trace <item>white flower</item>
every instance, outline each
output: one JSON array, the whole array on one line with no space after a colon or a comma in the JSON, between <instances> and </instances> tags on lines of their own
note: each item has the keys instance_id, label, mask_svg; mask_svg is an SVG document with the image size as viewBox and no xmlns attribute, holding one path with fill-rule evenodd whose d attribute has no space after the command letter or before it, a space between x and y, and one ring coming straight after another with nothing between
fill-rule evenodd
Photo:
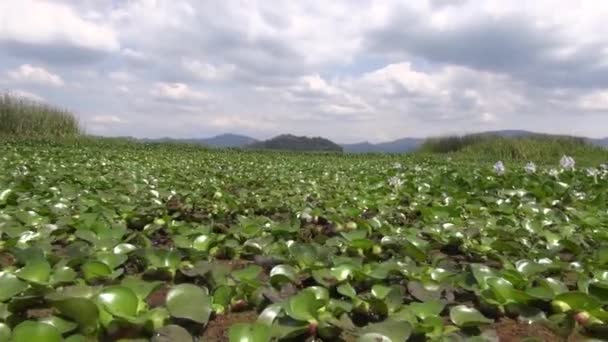
<instances>
[{"instance_id":1,"label":"white flower","mask_svg":"<svg viewBox=\"0 0 608 342\"><path fill-rule=\"evenodd\" d=\"M597 176L599 172L597 169L593 168L587 168L586 171L588 176L593 177Z\"/></svg>"},{"instance_id":2,"label":"white flower","mask_svg":"<svg viewBox=\"0 0 608 342\"><path fill-rule=\"evenodd\" d=\"M526 173L531 174L536 172L536 167L535 163L531 162L529 162L525 165L524 169Z\"/></svg>"},{"instance_id":3,"label":"white flower","mask_svg":"<svg viewBox=\"0 0 608 342\"><path fill-rule=\"evenodd\" d=\"M599 166L601 169L605 171L608 170L608 164L604 163L605 164L600 164L600 166Z\"/></svg>"},{"instance_id":4,"label":"white flower","mask_svg":"<svg viewBox=\"0 0 608 342\"><path fill-rule=\"evenodd\" d=\"M553 168L548 171L548 174L553 177L557 177L559 175L559 171L557 169Z\"/></svg>"},{"instance_id":5,"label":"white flower","mask_svg":"<svg viewBox=\"0 0 608 342\"><path fill-rule=\"evenodd\" d=\"M402 167L401 163L397 162L396 161L393 165L393 168L397 169L401 169Z\"/></svg>"},{"instance_id":6,"label":"white flower","mask_svg":"<svg viewBox=\"0 0 608 342\"><path fill-rule=\"evenodd\" d=\"M399 178L396 176L394 176L390 178L388 182L389 182L389 185L396 188L400 188L403 184L403 181Z\"/></svg>"},{"instance_id":7,"label":"white flower","mask_svg":"<svg viewBox=\"0 0 608 342\"><path fill-rule=\"evenodd\" d=\"M565 170L574 170L575 164L575 162L573 158L569 156L565 155L564 154L560 160L560 163L561 167Z\"/></svg>"},{"instance_id":8,"label":"white flower","mask_svg":"<svg viewBox=\"0 0 608 342\"><path fill-rule=\"evenodd\" d=\"M495 173L499 174L500 175L504 174L506 169L502 161L499 161L495 163L493 167Z\"/></svg>"}]
</instances>

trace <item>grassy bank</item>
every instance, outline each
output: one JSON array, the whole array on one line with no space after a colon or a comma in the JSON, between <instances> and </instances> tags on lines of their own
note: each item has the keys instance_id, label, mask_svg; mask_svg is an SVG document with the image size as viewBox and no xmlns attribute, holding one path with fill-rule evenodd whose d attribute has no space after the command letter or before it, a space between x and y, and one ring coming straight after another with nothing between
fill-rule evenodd
<instances>
[{"instance_id":1,"label":"grassy bank","mask_svg":"<svg viewBox=\"0 0 608 342\"><path fill-rule=\"evenodd\" d=\"M20 137L42 139L52 137L72 137L82 134L82 130L76 117L71 113L67 111L56 107L9 94L0 95L0 136L9 137Z\"/></svg>"},{"instance_id":2,"label":"grassy bank","mask_svg":"<svg viewBox=\"0 0 608 342\"><path fill-rule=\"evenodd\" d=\"M553 163L563 155L571 155L577 160L586 164L595 164L608 161L608 150L588 143L582 138L566 136L542 135L511 138L487 135L466 135L462 136L456 136L433 138L426 141L421 147L419 151L424 154L446 154L460 159L486 161L498 160L517 161L534 161L538 163Z\"/></svg>"}]
</instances>

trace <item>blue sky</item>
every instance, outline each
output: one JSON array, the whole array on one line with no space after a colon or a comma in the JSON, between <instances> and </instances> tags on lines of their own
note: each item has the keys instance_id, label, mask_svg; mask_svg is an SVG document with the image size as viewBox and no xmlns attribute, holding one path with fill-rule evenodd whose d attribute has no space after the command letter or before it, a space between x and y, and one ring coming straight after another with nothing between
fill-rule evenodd
<instances>
[{"instance_id":1,"label":"blue sky","mask_svg":"<svg viewBox=\"0 0 608 342\"><path fill-rule=\"evenodd\" d=\"M604 34L608 2L544 0L527 3L511 1L436 0L406 1L387 0L277 1L111 0L24 0L0 2L0 88L75 111L89 133L114 136L161 137L201 137L230 132L265 138L281 133L324 136L340 142L372 141L499 129L524 129L599 137L608 136L608 35Z\"/></svg>"}]
</instances>

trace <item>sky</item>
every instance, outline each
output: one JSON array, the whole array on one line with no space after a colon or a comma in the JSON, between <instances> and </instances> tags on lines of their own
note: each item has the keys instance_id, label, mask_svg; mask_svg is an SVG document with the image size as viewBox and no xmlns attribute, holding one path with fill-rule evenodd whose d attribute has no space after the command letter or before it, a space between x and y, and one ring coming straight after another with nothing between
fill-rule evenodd
<instances>
[{"instance_id":1,"label":"sky","mask_svg":"<svg viewBox=\"0 0 608 342\"><path fill-rule=\"evenodd\" d=\"M338 142L383 141L405 137L419 137L502 129L520 129L595 137L608 137L608 30L604 21L608 16L608 1L538 0L534 1L488 0L309 0L305 1L241 0L0 0L0 89L65 108L76 113L88 133L100 135L146 137L206 137L227 132L266 138L283 133L326 137Z\"/></svg>"}]
</instances>

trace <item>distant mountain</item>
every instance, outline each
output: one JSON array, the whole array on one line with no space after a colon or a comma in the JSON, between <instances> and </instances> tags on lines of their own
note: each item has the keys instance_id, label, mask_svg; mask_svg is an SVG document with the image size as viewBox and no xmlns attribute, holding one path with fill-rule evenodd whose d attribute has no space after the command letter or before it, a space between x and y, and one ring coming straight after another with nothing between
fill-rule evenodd
<instances>
[{"instance_id":1,"label":"distant mountain","mask_svg":"<svg viewBox=\"0 0 608 342\"><path fill-rule=\"evenodd\" d=\"M254 138L248 136L226 133L228 134L223 134L209 138L203 139L196 139L200 143L208 146L219 147L242 147L258 142L258 140Z\"/></svg>"},{"instance_id":2,"label":"distant mountain","mask_svg":"<svg viewBox=\"0 0 608 342\"><path fill-rule=\"evenodd\" d=\"M339 145L327 139L320 137L313 137L313 138L301 136L297 136L289 134L280 135L268 140L257 142L247 146L250 148L257 149L284 150L295 151L329 151L342 152L343 148Z\"/></svg>"},{"instance_id":3,"label":"distant mountain","mask_svg":"<svg viewBox=\"0 0 608 342\"><path fill-rule=\"evenodd\" d=\"M228 133L215 136L208 138L182 138L184 139L173 138L142 139L143 141L154 142L174 142L195 144L218 148L240 147L244 147L251 144L258 142L258 140L254 138L242 135Z\"/></svg>"},{"instance_id":4,"label":"distant mountain","mask_svg":"<svg viewBox=\"0 0 608 342\"><path fill-rule=\"evenodd\" d=\"M356 143L352 144L341 144L345 152L354 153L404 153L413 151L423 144L426 138L405 138L397 140L375 144L367 142ZM488 131L474 134L499 136L509 138L524 137L528 136L541 135L558 136L555 134L548 134L522 130L500 130L496 131ZM585 140L594 145L608 147L608 137L603 139L585 138Z\"/></svg>"},{"instance_id":5,"label":"distant mountain","mask_svg":"<svg viewBox=\"0 0 608 342\"><path fill-rule=\"evenodd\" d=\"M589 138L588 141L593 144L596 145L604 147L608 147L608 136L607 138L603 138L597 139Z\"/></svg>"},{"instance_id":6,"label":"distant mountain","mask_svg":"<svg viewBox=\"0 0 608 342\"><path fill-rule=\"evenodd\" d=\"M345 152L354 153L399 153L410 152L416 149L424 142L425 138L405 138L382 143L374 144L367 142L351 144L343 144L342 146Z\"/></svg>"},{"instance_id":7,"label":"distant mountain","mask_svg":"<svg viewBox=\"0 0 608 342\"><path fill-rule=\"evenodd\" d=\"M281 135L265 141L260 141L249 136L227 133L207 138L175 139L174 138L142 139L142 141L159 142L177 142L197 144L218 148L225 148L232 147L241 148L246 147L276 149L290 149L284 146L291 146L298 150L306 150L310 148L314 150L325 150L336 151L340 150L350 153L405 153L414 151L423 144L426 138L404 138L391 141L374 144L366 141L359 143L337 145L329 140L319 137L315 138L299 137L291 135ZM538 135L558 136L555 134L548 134L522 130L499 130L474 133L484 135L492 135L511 138ZM583 138L593 145L608 147L608 137L604 138Z\"/></svg>"}]
</instances>

